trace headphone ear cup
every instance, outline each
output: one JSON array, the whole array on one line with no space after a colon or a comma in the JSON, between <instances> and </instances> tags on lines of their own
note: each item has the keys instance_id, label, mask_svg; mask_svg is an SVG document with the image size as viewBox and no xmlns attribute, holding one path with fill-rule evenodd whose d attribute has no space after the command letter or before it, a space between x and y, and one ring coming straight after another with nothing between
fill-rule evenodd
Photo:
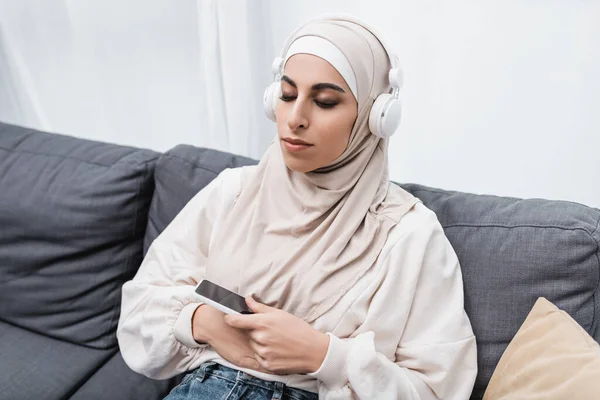
<instances>
[{"instance_id":1,"label":"headphone ear cup","mask_svg":"<svg viewBox=\"0 0 600 400\"><path fill-rule=\"evenodd\" d=\"M391 94L381 94L376 99L371 109L369 116L369 128L371 133L381 138L390 138L398 128L400 123L402 113L401 106L401 102Z\"/></svg>"},{"instance_id":2,"label":"headphone ear cup","mask_svg":"<svg viewBox=\"0 0 600 400\"><path fill-rule=\"evenodd\" d=\"M272 106L273 114L275 115L278 102L279 101L282 94L281 91L281 85L280 81L277 81L274 85L273 95L272 100ZM273 119L276 120L276 117Z\"/></svg>"},{"instance_id":3,"label":"headphone ear cup","mask_svg":"<svg viewBox=\"0 0 600 400\"><path fill-rule=\"evenodd\" d=\"M263 105L266 116L271 120L275 122L276 120L275 110L277 103L277 101L280 96L280 89L281 87L280 82L272 82L266 89L264 93L263 100Z\"/></svg>"}]
</instances>

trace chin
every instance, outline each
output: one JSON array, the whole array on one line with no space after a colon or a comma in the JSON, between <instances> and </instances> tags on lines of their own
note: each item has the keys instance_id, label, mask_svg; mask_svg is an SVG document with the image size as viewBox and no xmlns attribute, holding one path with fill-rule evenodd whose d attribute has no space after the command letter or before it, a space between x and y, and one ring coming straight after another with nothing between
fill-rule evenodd
<instances>
[{"instance_id":1,"label":"chin","mask_svg":"<svg viewBox=\"0 0 600 400\"><path fill-rule=\"evenodd\" d=\"M284 153L283 160L284 158L284 162L289 169L295 172L305 173L315 169L311 162L310 164L304 160L298 159Z\"/></svg>"},{"instance_id":2,"label":"chin","mask_svg":"<svg viewBox=\"0 0 600 400\"><path fill-rule=\"evenodd\" d=\"M298 162L298 160L290 160L284 159L285 163L288 168L294 172L305 173L310 171L314 169L305 163L301 162Z\"/></svg>"}]
</instances>

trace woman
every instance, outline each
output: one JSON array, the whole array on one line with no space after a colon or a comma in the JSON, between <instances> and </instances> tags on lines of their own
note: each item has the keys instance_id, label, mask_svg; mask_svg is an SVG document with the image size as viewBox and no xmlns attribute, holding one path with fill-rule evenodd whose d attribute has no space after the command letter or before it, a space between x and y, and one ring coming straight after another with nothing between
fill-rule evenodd
<instances>
[{"instance_id":1,"label":"woman","mask_svg":"<svg viewBox=\"0 0 600 400\"><path fill-rule=\"evenodd\" d=\"M159 380L192 370L167 398L172 399L246 398L251 399L468 399L476 376L476 345L469 320L464 310L462 278L458 260L434 213L406 191L388 182L387 141L377 112L370 114L375 98L389 92L390 58L379 39L362 23L346 18L326 18L310 22L295 32L284 48L279 98L273 111L279 133L257 166L225 170L190 201L152 245L135 278L124 285L118 339L124 359L133 370ZM199 304L193 289L204 278L245 296L254 315L227 316L207 304Z\"/></svg>"}]
</instances>

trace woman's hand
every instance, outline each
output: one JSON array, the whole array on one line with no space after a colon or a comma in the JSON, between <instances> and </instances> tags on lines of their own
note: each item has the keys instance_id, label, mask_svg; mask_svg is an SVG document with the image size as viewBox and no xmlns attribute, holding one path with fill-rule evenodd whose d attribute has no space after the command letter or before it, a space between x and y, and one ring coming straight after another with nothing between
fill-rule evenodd
<instances>
[{"instance_id":1,"label":"woman's hand","mask_svg":"<svg viewBox=\"0 0 600 400\"><path fill-rule=\"evenodd\" d=\"M252 369L263 372L268 372L260 366L259 362L255 359L255 351L251 348L248 332L233 328L224 322L224 313L208 305L204 304L198 307L195 311L192 318L192 333L195 340L200 343L207 343L224 359L242 368Z\"/></svg>"},{"instance_id":2,"label":"woman's hand","mask_svg":"<svg viewBox=\"0 0 600 400\"><path fill-rule=\"evenodd\" d=\"M327 353L330 338L325 334L314 329L309 324L295 316L286 312L257 302L251 297L247 297L246 301L248 305L255 314L251 315L228 315L224 318L226 323L231 327L244 330L248 333L250 340L250 345L255 355L255 359L261 368L275 374L312 373L319 369Z\"/></svg>"}]
</instances>

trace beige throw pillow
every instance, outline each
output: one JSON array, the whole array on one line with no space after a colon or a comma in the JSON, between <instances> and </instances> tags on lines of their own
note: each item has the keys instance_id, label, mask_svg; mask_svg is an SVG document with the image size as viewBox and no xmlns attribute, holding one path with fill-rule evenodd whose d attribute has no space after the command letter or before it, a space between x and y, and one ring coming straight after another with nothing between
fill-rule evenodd
<instances>
[{"instance_id":1,"label":"beige throw pillow","mask_svg":"<svg viewBox=\"0 0 600 400\"><path fill-rule=\"evenodd\" d=\"M560 310L545 298L539 298L523 324L507 348L493 374L483 399L488 400L521 400L550 400L565 399L569 400L590 399L600 399L600 346L582 327L565 312Z\"/></svg>"}]
</instances>

